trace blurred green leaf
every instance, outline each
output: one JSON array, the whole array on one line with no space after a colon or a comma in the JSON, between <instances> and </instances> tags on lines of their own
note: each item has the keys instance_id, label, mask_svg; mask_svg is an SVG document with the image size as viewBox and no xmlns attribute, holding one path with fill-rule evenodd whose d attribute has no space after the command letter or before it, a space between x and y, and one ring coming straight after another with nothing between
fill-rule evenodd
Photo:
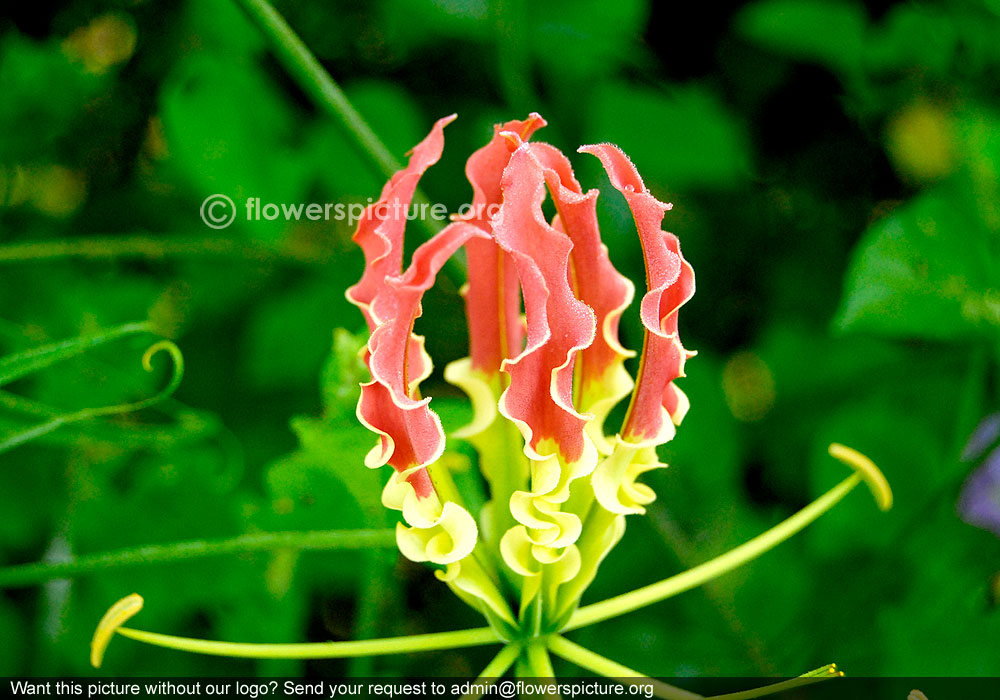
<instances>
[{"instance_id":1,"label":"blurred green leaf","mask_svg":"<svg viewBox=\"0 0 1000 700\"><path fill-rule=\"evenodd\" d=\"M53 157L48 153L71 128L86 100L94 95L104 82L101 78L84 72L68 60L55 40L40 42L34 41L14 31L6 31L0 44L0 94L5 95L0 105L0 130L7 134L19 134L18 138L0 138L0 165ZM57 94L60 99L51 99Z\"/></svg>"},{"instance_id":2,"label":"blurred green leaf","mask_svg":"<svg viewBox=\"0 0 1000 700\"><path fill-rule=\"evenodd\" d=\"M631 155L648 186L654 189L667 188L671 191L695 188L729 188L741 182L749 173L750 153L743 126L711 89L693 84L656 90L620 83L606 83L594 91L587 122L587 139L591 142L611 141Z\"/></svg>"},{"instance_id":3,"label":"blurred green leaf","mask_svg":"<svg viewBox=\"0 0 1000 700\"><path fill-rule=\"evenodd\" d=\"M35 348L0 358L0 385L6 384L59 362L79 355L92 348L128 335L151 332L146 323L128 323L94 335L82 336Z\"/></svg>"},{"instance_id":4,"label":"blurred green leaf","mask_svg":"<svg viewBox=\"0 0 1000 700\"><path fill-rule=\"evenodd\" d=\"M993 659L982 650L991 648L1000 633L1000 618L995 603L991 605L990 578L997 573L996 557L983 554L996 551L996 538L959 522L951 498L936 501L926 510L902 545L909 558L909 567L885 572L902 579L898 583L899 595L882 598L876 619L877 629L885 651L885 659L878 672L887 675L901 675L916 667L928 675L990 676L995 673Z\"/></svg>"},{"instance_id":5,"label":"blurred green leaf","mask_svg":"<svg viewBox=\"0 0 1000 700\"><path fill-rule=\"evenodd\" d=\"M996 285L1000 275L1000 241L964 210L961 199L951 197L947 190L939 189L917 197L871 227L859 244L848 272L844 295L836 322L841 330L864 331L896 336L939 339L966 338L979 332L1000 328L1000 290Z\"/></svg>"},{"instance_id":6,"label":"blurred green leaf","mask_svg":"<svg viewBox=\"0 0 1000 700\"><path fill-rule=\"evenodd\" d=\"M901 69L910 66L925 66L938 75L949 67L960 38L952 15L938 7L920 4L906 4L894 7L867 41L865 56L867 66L875 70ZM980 25L985 32L988 25Z\"/></svg>"},{"instance_id":7,"label":"blurred green leaf","mask_svg":"<svg viewBox=\"0 0 1000 700\"><path fill-rule=\"evenodd\" d=\"M558 0L531 5L531 43L536 59L548 73L550 82L593 80L604 75L612 75L621 64L636 64L643 55L641 47L635 40L641 32L649 11L649 0L623 0L619 2L605 2L601 0Z\"/></svg>"},{"instance_id":8,"label":"blurred green leaf","mask_svg":"<svg viewBox=\"0 0 1000 700\"><path fill-rule=\"evenodd\" d=\"M357 147L343 130L329 121L320 121L306 134L309 142L306 150L319 181L324 186L323 193L336 195L344 199L356 199L366 205L368 198L376 199L385 181L357 151ZM352 103L379 135L391 152L399 159L425 136L433 120L424 120L420 110L414 100L404 88L386 81L367 80L351 82L345 85L345 92ZM444 117L447 112L443 111L432 118Z\"/></svg>"},{"instance_id":9,"label":"blurred green leaf","mask_svg":"<svg viewBox=\"0 0 1000 700\"><path fill-rule=\"evenodd\" d=\"M735 22L740 32L752 40L770 49L803 60L817 62L852 75L861 68L862 49L868 22L863 6L853 2L821 0L760 0L742 10Z\"/></svg>"},{"instance_id":10,"label":"blurred green leaf","mask_svg":"<svg viewBox=\"0 0 1000 700\"><path fill-rule=\"evenodd\" d=\"M270 512L264 515L265 529L320 529L385 526L388 517L381 503L382 478L379 471L365 468L364 459L375 439L353 416L360 392L358 378L364 369L359 360L360 340L339 328L334 337L333 349L323 374L324 417L320 418L298 416L292 420L292 427L299 441L299 449L270 465L266 476L270 500Z\"/></svg>"},{"instance_id":11,"label":"blurred green leaf","mask_svg":"<svg viewBox=\"0 0 1000 700\"><path fill-rule=\"evenodd\" d=\"M306 280L288 289L271 295L257 306L249 323L243 361L243 372L256 386L264 389L287 388L295 386L310 386L314 384L317 371L329 354L330 340L336 320L352 312L344 297L343 290L347 286L346 279L323 277ZM352 271L352 265L338 266L337 272Z\"/></svg>"},{"instance_id":12,"label":"blurred green leaf","mask_svg":"<svg viewBox=\"0 0 1000 700\"><path fill-rule=\"evenodd\" d=\"M310 171L301 167L300 134L295 113L279 92L272 80L250 61L237 71L231 70L232 58L228 54L201 52L192 55L178 66L161 93L163 129L170 159L201 196L220 193L231 197L236 204L237 220L246 220L245 202L252 197L260 197L262 204L303 202ZM246 223L248 232L257 237L274 238L284 229L284 222L254 221ZM253 110L244 107L246 99L252 99Z\"/></svg>"}]
</instances>

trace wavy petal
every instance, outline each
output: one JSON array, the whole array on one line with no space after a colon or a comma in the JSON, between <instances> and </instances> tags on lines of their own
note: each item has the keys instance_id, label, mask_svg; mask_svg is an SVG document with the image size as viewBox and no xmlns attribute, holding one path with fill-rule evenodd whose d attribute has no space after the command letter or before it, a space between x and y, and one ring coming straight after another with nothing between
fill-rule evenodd
<instances>
[{"instance_id":1,"label":"wavy petal","mask_svg":"<svg viewBox=\"0 0 1000 700\"><path fill-rule=\"evenodd\" d=\"M531 459L539 460L549 456L538 451L543 443L552 445L564 464L585 462L591 470L596 463L596 451L584 428L590 416L580 414L573 407L573 371L576 354L594 341L595 317L591 308L576 298L569 284L567 273L572 244L568 236L554 229L545 221L541 207L546 192L542 167L527 147L520 147L513 154L503 177L504 199L494 223L494 235L500 247L510 254L516 266L525 302L527 333L527 346L517 357L504 361L502 367L510 376L510 384L501 397L499 411L517 424L525 439L525 451Z\"/></svg>"},{"instance_id":2,"label":"wavy petal","mask_svg":"<svg viewBox=\"0 0 1000 700\"><path fill-rule=\"evenodd\" d=\"M570 275L577 297L594 310L598 332L594 342L577 354L578 408L583 413L592 413L595 417L587 426L588 432L602 453L609 454L613 446L604 434L603 426L608 414L619 401L629 394L633 387L633 380L624 367L624 360L636 353L621 346L618 337L619 319L634 297L634 285L616 270L610 260L607 248L601 241L596 211L597 189L584 193L573 173L569 160L557 149L546 143L530 144L531 151L544 167L544 176L558 213L553 225L558 230L566 232L572 243Z\"/></svg>"},{"instance_id":3,"label":"wavy petal","mask_svg":"<svg viewBox=\"0 0 1000 700\"><path fill-rule=\"evenodd\" d=\"M368 206L360 219L353 239L363 250L366 264L361 280L347 290L346 296L349 301L359 307L364 315L370 331L377 327L378 319L372 316L370 306L384 286L386 279L397 276L402 272L404 231L407 220L406 215L418 183L424 172L440 159L444 147L443 129L458 116L453 114L437 121L426 138L412 150L408 165L394 175L385 185L378 201Z\"/></svg>"},{"instance_id":4,"label":"wavy petal","mask_svg":"<svg viewBox=\"0 0 1000 700\"><path fill-rule=\"evenodd\" d=\"M508 605L500 592L496 582L478 565L474 558L468 558L463 561L449 564L445 571L437 570L434 575L440 580L445 582L461 597L475 609L479 608L480 603L502 619L512 625L516 623Z\"/></svg>"},{"instance_id":5,"label":"wavy petal","mask_svg":"<svg viewBox=\"0 0 1000 700\"><path fill-rule=\"evenodd\" d=\"M371 306L374 317L383 319L372 333L368 343L369 359L372 381L363 385L358 408L359 419L380 437L380 444L369 455L366 464L373 468L388 463L397 471L405 473L419 496L424 497L433 490L424 467L437 459L444 449L444 436L440 420L428 406L429 399L418 400L412 397L418 387L408 374L413 368L409 355L414 347L413 323L421 314L421 300L424 293L433 283L437 273L449 257L470 238L485 235L478 228L462 223L453 223L415 250L411 264L403 276L388 279ZM417 338L416 345L423 346Z\"/></svg>"},{"instance_id":6,"label":"wavy petal","mask_svg":"<svg viewBox=\"0 0 1000 700\"><path fill-rule=\"evenodd\" d=\"M448 565L458 562L471 554L478 539L478 530L474 519L464 508L453 502L440 503L433 491L429 496L419 497L412 483L399 474L392 474L383 491L383 504L390 508L402 511L406 524L397 523L397 544L402 554L412 561Z\"/></svg>"},{"instance_id":7,"label":"wavy petal","mask_svg":"<svg viewBox=\"0 0 1000 700\"><path fill-rule=\"evenodd\" d=\"M601 462L594 471L591 481L596 499L603 508L615 514L645 514L645 506L655 501L655 493L647 486L636 481L639 476L648 471L667 466L658 460L654 446L637 446L619 438L611 456Z\"/></svg>"},{"instance_id":8,"label":"wavy petal","mask_svg":"<svg viewBox=\"0 0 1000 700\"><path fill-rule=\"evenodd\" d=\"M677 237L661 229L664 214L671 205L660 202L648 191L633 164L621 150L609 143L582 147L580 151L594 155L600 160L610 179L612 185L624 195L635 220L643 250L649 288L640 304L640 318L646 330L644 351L628 417L621 435L628 441L641 444L659 444L672 438L688 407L687 399L673 384L674 380L684 375L684 362L690 355L680 343L677 325L678 309L692 297L695 287L693 270L681 254Z\"/></svg>"},{"instance_id":9,"label":"wavy petal","mask_svg":"<svg viewBox=\"0 0 1000 700\"><path fill-rule=\"evenodd\" d=\"M493 241L476 239L468 242L465 247L469 266L469 280L463 292L466 303L470 340L470 355L473 368L491 376L499 373L502 362L519 351L523 342L523 329L520 322L520 296L516 269L508 254L499 249ZM494 126L494 136L489 143L472 154L466 164L466 175L473 188L472 209L460 218L488 232L492 230L492 219L502 202L501 179L515 147L502 134L510 132L517 133L522 140L527 140L534 131L547 124L539 114L533 113L525 120L515 120Z\"/></svg>"}]
</instances>

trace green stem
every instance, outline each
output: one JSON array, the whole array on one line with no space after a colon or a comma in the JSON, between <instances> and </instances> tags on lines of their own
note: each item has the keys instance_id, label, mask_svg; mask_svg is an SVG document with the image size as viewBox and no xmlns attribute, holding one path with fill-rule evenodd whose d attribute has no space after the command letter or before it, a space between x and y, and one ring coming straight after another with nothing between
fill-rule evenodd
<instances>
[{"instance_id":1,"label":"green stem","mask_svg":"<svg viewBox=\"0 0 1000 700\"><path fill-rule=\"evenodd\" d=\"M390 570L395 557L387 557L388 552L376 549L364 552L364 559L362 579L359 583L359 589L355 606L354 637L358 639L369 639L379 634L379 624L384 603L388 597L386 581L390 578ZM370 657L360 657L353 660L349 667L349 675L353 677L375 677L374 659Z\"/></svg>"},{"instance_id":2,"label":"green stem","mask_svg":"<svg viewBox=\"0 0 1000 700\"><path fill-rule=\"evenodd\" d=\"M285 644L259 644L226 642L185 638L122 627L117 629L117 633L134 640L161 647L213 656L265 659L321 659L422 652L426 651L455 649L500 643L492 629L488 627L449 632L380 639L336 642Z\"/></svg>"},{"instance_id":3,"label":"green stem","mask_svg":"<svg viewBox=\"0 0 1000 700\"><path fill-rule=\"evenodd\" d=\"M541 638L536 638L527 644L525 655L529 670L535 678L551 679L555 678L555 674L548 653L545 639Z\"/></svg>"},{"instance_id":4,"label":"green stem","mask_svg":"<svg viewBox=\"0 0 1000 700\"><path fill-rule=\"evenodd\" d=\"M654 695L667 700L703 700L703 696L655 680L576 644L560 636L549 637L548 647L556 655L578 666L598 675L618 680L633 685L653 685ZM629 679L642 679L635 683Z\"/></svg>"},{"instance_id":5,"label":"green stem","mask_svg":"<svg viewBox=\"0 0 1000 700\"><path fill-rule=\"evenodd\" d=\"M580 609L571 618L565 630L576 629L624 614L666 599L691 589L720 576L763 554L806 527L834 506L861 482L863 478L860 473L855 473L830 490L818 499L785 521L747 542L703 564L661 581Z\"/></svg>"},{"instance_id":6,"label":"green stem","mask_svg":"<svg viewBox=\"0 0 1000 700\"><path fill-rule=\"evenodd\" d=\"M523 0L493 0L491 4L497 47L497 74L502 94L510 107L518 111L525 110L537 102L532 85L532 79L530 59L531 51L525 46L524 33L530 25L527 9Z\"/></svg>"},{"instance_id":7,"label":"green stem","mask_svg":"<svg viewBox=\"0 0 1000 700\"><path fill-rule=\"evenodd\" d=\"M487 679L497 679L502 677L511 667L520 653L521 649L520 645L515 643L506 645L483 670L477 678L477 682Z\"/></svg>"},{"instance_id":8,"label":"green stem","mask_svg":"<svg viewBox=\"0 0 1000 700\"><path fill-rule=\"evenodd\" d=\"M586 516L582 533L577 543L582 562L580 572L571 580L558 587L556 613L553 619L557 621L565 618L578 603L583 594L595 578L599 566L606 552L605 538L609 529L614 527L616 515L597 504L593 504Z\"/></svg>"},{"instance_id":9,"label":"green stem","mask_svg":"<svg viewBox=\"0 0 1000 700\"><path fill-rule=\"evenodd\" d=\"M732 591L719 586L717 580L703 584L701 591L708 602L729 628L733 638L757 669L756 675L767 676L780 676L778 669L772 664L761 640L744 626L736 612ZM667 547L676 557L684 570L693 566L692 547L682 530L662 504L657 503L648 508L648 517L653 528Z\"/></svg>"},{"instance_id":10,"label":"green stem","mask_svg":"<svg viewBox=\"0 0 1000 700\"><path fill-rule=\"evenodd\" d=\"M285 20L267 0L236 0L239 5L269 40L278 60L303 90L318 104L339 120L360 147L362 154L370 159L386 177L390 177L402 167L347 98L342 90Z\"/></svg>"},{"instance_id":11,"label":"green stem","mask_svg":"<svg viewBox=\"0 0 1000 700\"><path fill-rule=\"evenodd\" d=\"M463 696L460 700L478 700L483 696L484 692L506 673L518 658L521 652L520 644L507 644L499 652L483 670L472 684L476 686L475 692L471 692Z\"/></svg>"},{"instance_id":12,"label":"green stem","mask_svg":"<svg viewBox=\"0 0 1000 700\"><path fill-rule=\"evenodd\" d=\"M792 679L745 691L709 697L705 700L750 700L781 692L795 688L841 677L842 673L837 672L835 664L829 664Z\"/></svg>"},{"instance_id":13,"label":"green stem","mask_svg":"<svg viewBox=\"0 0 1000 700\"><path fill-rule=\"evenodd\" d=\"M156 259L183 256L215 257L243 259L253 262L268 262L287 261L301 263L323 263L330 257L327 253L317 250L297 250L291 247L278 248L257 243L252 244L228 239L196 238L169 238L138 235L116 237L87 237L78 239L31 241L0 246L0 263L5 263L77 258L103 260L126 258Z\"/></svg>"},{"instance_id":14,"label":"green stem","mask_svg":"<svg viewBox=\"0 0 1000 700\"><path fill-rule=\"evenodd\" d=\"M480 457L482 472L488 476L492 506L492 532L484 533L492 550L499 551L499 543L505 533L517 524L510 510L510 498L514 492L527 488L530 470L527 458L523 451L523 439L516 425L498 415L485 431L471 440ZM494 396L498 398L506 386L505 380L501 377L495 380ZM512 581L517 580L498 557L505 574Z\"/></svg>"},{"instance_id":15,"label":"green stem","mask_svg":"<svg viewBox=\"0 0 1000 700\"><path fill-rule=\"evenodd\" d=\"M64 361L85 353L93 348L129 335L154 332L148 321L124 324L92 335L81 336L33 348L0 358L0 385L4 385L59 362Z\"/></svg>"},{"instance_id":16,"label":"green stem","mask_svg":"<svg viewBox=\"0 0 1000 700\"><path fill-rule=\"evenodd\" d=\"M153 545L82 556L69 562L27 564L0 569L0 588L27 586L50 580L125 568L159 564L220 555L266 551L285 548L303 550L367 549L377 547L389 548L395 546L395 533L392 529L380 530L356 530L300 531L248 534L229 539L190 541L161 545Z\"/></svg>"},{"instance_id":17,"label":"green stem","mask_svg":"<svg viewBox=\"0 0 1000 700\"><path fill-rule=\"evenodd\" d=\"M319 106L336 118L353 138L361 154L366 157L387 177L391 177L402 167L350 102L340 87L285 20L267 0L235 0L269 40L277 58L295 81ZM459 288L465 277L464 268L457 258L451 257L445 264L444 271L448 280ZM429 238L440 229L431 218L421 216L416 218ZM419 189L414 192L413 201L423 212L429 210L429 201Z\"/></svg>"}]
</instances>

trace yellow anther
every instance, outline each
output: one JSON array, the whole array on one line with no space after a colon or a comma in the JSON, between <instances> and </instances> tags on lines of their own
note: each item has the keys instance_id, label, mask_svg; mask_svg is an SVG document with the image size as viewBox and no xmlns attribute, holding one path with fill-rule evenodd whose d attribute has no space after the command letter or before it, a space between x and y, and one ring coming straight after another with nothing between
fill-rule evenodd
<instances>
[{"instance_id":1,"label":"yellow anther","mask_svg":"<svg viewBox=\"0 0 1000 700\"><path fill-rule=\"evenodd\" d=\"M145 600L139 595L134 593L123 598L116 603L107 611L98 624L91 643L91 651L90 662L96 668L100 668L105 651L113 636L124 623L141 611Z\"/></svg>"},{"instance_id":2,"label":"yellow anther","mask_svg":"<svg viewBox=\"0 0 1000 700\"><path fill-rule=\"evenodd\" d=\"M523 142L521 135L515 132L508 131L504 131L498 134L506 140L509 148L515 149L521 146Z\"/></svg>"},{"instance_id":3,"label":"yellow anther","mask_svg":"<svg viewBox=\"0 0 1000 700\"><path fill-rule=\"evenodd\" d=\"M870 458L853 449L838 443L834 443L829 446L829 454L858 472L867 484L873 495L879 508L884 511L888 511L892 507L893 497L889 483L883 474Z\"/></svg>"},{"instance_id":4,"label":"yellow anther","mask_svg":"<svg viewBox=\"0 0 1000 700\"><path fill-rule=\"evenodd\" d=\"M913 689L910 693L907 698L907 700L928 700L927 696L924 693L917 689Z\"/></svg>"}]
</instances>

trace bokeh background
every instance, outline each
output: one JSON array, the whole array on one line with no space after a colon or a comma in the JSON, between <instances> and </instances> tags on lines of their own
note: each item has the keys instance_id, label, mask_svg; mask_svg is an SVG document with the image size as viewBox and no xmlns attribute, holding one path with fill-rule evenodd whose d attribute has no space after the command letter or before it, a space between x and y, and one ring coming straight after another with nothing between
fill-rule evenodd
<instances>
[{"instance_id":1,"label":"bokeh background","mask_svg":"<svg viewBox=\"0 0 1000 700\"><path fill-rule=\"evenodd\" d=\"M647 1L392 0L321 2L278 0L281 10L398 159L424 135L436 118L457 111L442 160L423 181L429 199L456 207L471 198L463 160L490 137L492 123L539 111L551 122L539 137L572 153L580 143L614 141L630 154L655 194L675 205L667 220L697 272L698 293L681 314L684 345L699 351L682 383L693 407L676 440L661 450L671 469L647 477L661 497L608 559L587 600L613 595L708 559L786 517L844 477L824 449L833 440L856 446L879 463L895 489L896 507L883 515L860 490L805 533L736 573L652 608L573 633L574 641L660 676L795 674L834 660L851 675L1000 675L1000 611L996 610L1000 509L988 422L976 450L963 450L976 427L1000 405L1000 4L995 0L859 3L800 0L679 4ZM368 202L385 179L276 62L260 34L228 0L170 2L79 0L8 5L0 21L0 349L6 354L144 319L183 348L188 369L179 392L153 410L71 424L0 454L0 566L148 544L261 531L385 526L391 518L377 504L380 477L361 466L372 437L353 420L355 366L347 334L333 351L334 330L361 331L361 315L342 298L363 263L346 222L237 222L220 232L203 225L198 206L211 193L273 202ZM283 551L122 570L0 591L0 674L90 674L86 646L107 605L136 590L146 597L138 627L190 636L247 641L305 641L425 632L481 624L424 568L387 554ZM166 380L138 365L148 337L126 337L7 385L0 406L0 438L11 440L41 420L12 395L63 411L148 397ZM119 639L109 649L105 670L112 674L302 673L475 674L489 659L489 650L311 663L218 660L166 651ZM615 264L642 285L641 255L626 208L588 158L574 156L584 186L601 186L603 233ZM439 368L466 353L461 303L447 280L428 297L419 327ZM452 428L465 418L459 395L436 375L424 386ZM642 344L634 308L622 325L625 346ZM977 505L974 519L958 505L971 474L966 497Z\"/></svg>"}]
</instances>

